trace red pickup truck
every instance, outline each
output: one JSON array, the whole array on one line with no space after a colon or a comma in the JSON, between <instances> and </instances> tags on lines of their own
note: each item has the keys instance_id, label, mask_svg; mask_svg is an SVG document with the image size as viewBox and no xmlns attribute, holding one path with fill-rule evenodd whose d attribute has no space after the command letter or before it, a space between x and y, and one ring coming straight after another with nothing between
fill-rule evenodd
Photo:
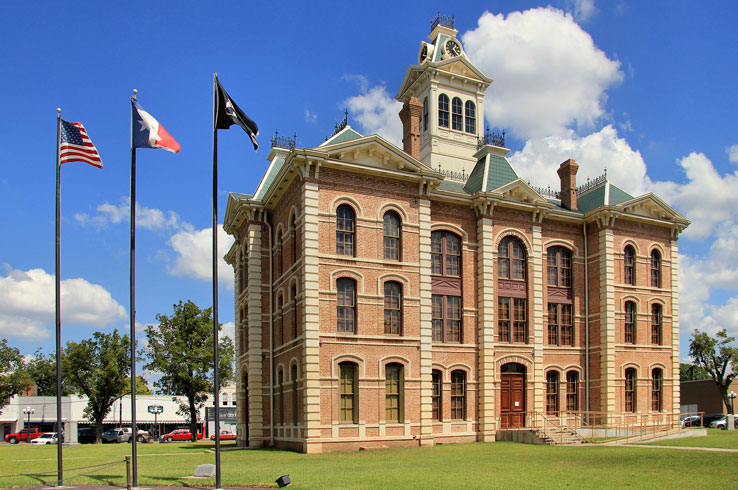
<instances>
[{"instance_id":1,"label":"red pickup truck","mask_svg":"<svg viewBox=\"0 0 738 490\"><path fill-rule=\"evenodd\" d=\"M160 440L164 442L183 441L189 441L192 439L191 432L186 429L179 429L171 432L162 436L161 436ZM197 436L198 440L203 438L203 434L198 431Z\"/></svg>"},{"instance_id":2,"label":"red pickup truck","mask_svg":"<svg viewBox=\"0 0 738 490\"><path fill-rule=\"evenodd\" d=\"M20 441L29 441L37 438L44 432L40 432L37 428L27 428L20 431L16 433L12 433L5 435L5 441L14 444L18 443Z\"/></svg>"}]
</instances>

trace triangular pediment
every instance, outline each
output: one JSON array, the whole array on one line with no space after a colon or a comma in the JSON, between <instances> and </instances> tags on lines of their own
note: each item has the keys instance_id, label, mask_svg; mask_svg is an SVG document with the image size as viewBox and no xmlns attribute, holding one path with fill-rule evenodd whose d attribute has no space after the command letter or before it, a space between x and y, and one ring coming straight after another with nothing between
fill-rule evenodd
<instances>
[{"instance_id":1,"label":"triangular pediment","mask_svg":"<svg viewBox=\"0 0 738 490\"><path fill-rule=\"evenodd\" d=\"M487 77L470 62L466 56L460 56L431 64L435 67L440 70L451 74L473 79L475 81L483 83L488 86L493 80Z\"/></svg>"},{"instance_id":2,"label":"triangular pediment","mask_svg":"<svg viewBox=\"0 0 738 490\"><path fill-rule=\"evenodd\" d=\"M329 159L346 163L374 169L404 172L412 174L418 174L426 172L433 173L432 169L423 164L377 134L325 146L321 146L321 150L327 152Z\"/></svg>"},{"instance_id":3,"label":"triangular pediment","mask_svg":"<svg viewBox=\"0 0 738 490\"><path fill-rule=\"evenodd\" d=\"M540 205L542 204L554 206L544 198L522 179L518 179L494 190L493 192L502 195L504 199L517 202L523 203Z\"/></svg>"},{"instance_id":4,"label":"triangular pediment","mask_svg":"<svg viewBox=\"0 0 738 490\"><path fill-rule=\"evenodd\" d=\"M649 218L672 221L679 223L688 223L688 220L658 197L652 193L650 193L619 204L618 206L623 208L626 213L632 214Z\"/></svg>"}]
</instances>

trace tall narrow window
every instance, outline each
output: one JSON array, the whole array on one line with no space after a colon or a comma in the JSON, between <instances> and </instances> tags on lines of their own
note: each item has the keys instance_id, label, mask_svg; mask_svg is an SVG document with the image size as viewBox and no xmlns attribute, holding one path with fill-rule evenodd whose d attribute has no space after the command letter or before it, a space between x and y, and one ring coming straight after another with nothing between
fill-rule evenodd
<instances>
[{"instance_id":1,"label":"tall narrow window","mask_svg":"<svg viewBox=\"0 0 738 490\"><path fill-rule=\"evenodd\" d=\"M654 368L652 372L652 384L651 388L652 396L652 411L662 411L662 405L663 377L662 370L659 368Z\"/></svg>"},{"instance_id":2,"label":"tall narrow window","mask_svg":"<svg viewBox=\"0 0 738 490\"><path fill-rule=\"evenodd\" d=\"M401 229L399 216L393 211L389 211L384 214L383 224L384 242L384 258L390 260L400 260L400 245Z\"/></svg>"},{"instance_id":3,"label":"tall narrow window","mask_svg":"<svg viewBox=\"0 0 738 490\"><path fill-rule=\"evenodd\" d=\"M624 280L625 284L635 285L635 249L629 245L625 247L624 254Z\"/></svg>"},{"instance_id":4,"label":"tall narrow window","mask_svg":"<svg viewBox=\"0 0 738 490\"><path fill-rule=\"evenodd\" d=\"M552 415L558 415L559 409L559 373L555 371L549 371L546 376L546 413Z\"/></svg>"},{"instance_id":5,"label":"tall narrow window","mask_svg":"<svg viewBox=\"0 0 738 490\"><path fill-rule=\"evenodd\" d=\"M653 250L651 253L651 272L650 277L651 287L657 288L661 288L661 256L658 250Z\"/></svg>"},{"instance_id":6,"label":"tall narrow window","mask_svg":"<svg viewBox=\"0 0 738 490\"><path fill-rule=\"evenodd\" d=\"M356 305L356 284L354 280L347 278L341 278L337 280L337 331L344 332L355 333Z\"/></svg>"},{"instance_id":7,"label":"tall narrow window","mask_svg":"<svg viewBox=\"0 0 738 490\"><path fill-rule=\"evenodd\" d=\"M428 120L429 114L428 101L428 97L425 97L423 101L423 131L426 131L428 128Z\"/></svg>"},{"instance_id":8,"label":"tall narrow window","mask_svg":"<svg viewBox=\"0 0 738 490\"><path fill-rule=\"evenodd\" d=\"M579 379L577 371L569 371L566 376L566 399L567 411L574 412L579 410Z\"/></svg>"},{"instance_id":9,"label":"tall narrow window","mask_svg":"<svg viewBox=\"0 0 738 490\"><path fill-rule=\"evenodd\" d=\"M245 243L241 251L241 264L239 280L240 286L239 293L244 291L247 287L248 269L248 249Z\"/></svg>"},{"instance_id":10,"label":"tall narrow window","mask_svg":"<svg viewBox=\"0 0 738 490\"><path fill-rule=\"evenodd\" d=\"M280 369L278 373L278 421L280 425L284 425L284 375L283 370Z\"/></svg>"},{"instance_id":11,"label":"tall narrow window","mask_svg":"<svg viewBox=\"0 0 738 490\"><path fill-rule=\"evenodd\" d=\"M297 292L296 285L292 285L291 289L292 309L292 331L293 339L298 337L298 317L297 302L296 298Z\"/></svg>"},{"instance_id":12,"label":"tall narrow window","mask_svg":"<svg viewBox=\"0 0 738 490\"><path fill-rule=\"evenodd\" d=\"M452 129L462 131L463 127L462 120L463 120L462 113L462 102L460 98L454 97L452 100Z\"/></svg>"},{"instance_id":13,"label":"tall narrow window","mask_svg":"<svg viewBox=\"0 0 738 490\"><path fill-rule=\"evenodd\" d=\"M452 296L432 295L432 335L434 341L447 342L461 342L461 298L458 296Z\"/></svg>"},{"instance_id":14,"label":"tall narrow window","mask_svg":"<svg viewBox=\"0 0 738 490\"><path fill-rule=\"evenodd\" d=\"M386 387L385 403L386 409L385 418L387 422L403 422L404 383L403 370L403 366L398 364L388 364L385 369Z\"/></svg>"},{"instance_id":15,"label":"tall narrow window","mask_svg":"<svg viewBox=\"0 0 738 490\"><path fill-rule=\"evenodd\" d=\"M440 94L438 101L439 106L438 111L438 123L439 127L449 128L449 100L448 96L444 94Z\"/></svg>"},{"instance_id":16,"label":"tall narrow window","mask_svg":"<svg viewBox=\"0 0 738 490\"><path fill-rule=\"evenodd\" d=\"M389 281L384 284L384 332L387 334L393 334L400 335L402 332L402 289L400 283Z\"/></svg>"},{"instance_id":17,"label":"tall narrow window","mask_svg":"<svg viewBox=\"0 0 738 490\"><path fill-rule=\"evenodd\" d=\"M296 217L294 214L291 219L291 223L292 243L292 262L293 264L297 262L298 251L297 232L296 221Z\"/></svg>"},{"instance_id":18,"label":"tall narrow window","mask_svg":"<svg viewBox=\"0 0 738 490\"><path fill-rule=\"evenodd\" d=\"M559 312L558 305L550 303L548 305L548 345L559 345Z\"/></svg>"},{"instance_id":19,"label":"tall narrow window","mask_svg":"<svg viewBox=\"0 0 738 490\"><path fill-rule=\"evenodd\" d=\"M572 310L572 304L560 304L561 316L560 324L561 332L561 345L570 346L574 345L573 327Z\"/></svg>"},{"instance_id":20,"label":"tall narrow window","mask_svg":"<svg viewBox=\"0 0 738 490\"><path fill-rule=\"evenodd\" d=\"M440 421L442 417L442 389L441 372L437 370L432 370L432 393L431 397L432 405L432 419Z\"/></svg>"},{"instance_id":21,"label":"tall narrow window","mask_svg":"<svg viewBox=\"0 0 738 490\"><path fill-rule=\"evenodd\" d=\"M298 391L297 370L297 366L293 364L291 368L292 390L292 417L293 425L298 425Z\"/></svg>"},{"instance_id":22,"label":"tall narrow window","mask_svg":"<svg viewBox=\"0 0 738 490\"><path fill-rule=\"evenodd\" d=\"M500 297L498 303L498 340L501 342L510 342L511 324L511 315L510 306L511 299Z\"/></svg>"},{"instance_id":23,"label":"tall narrow window","mask_svg":"<svg viewBox=\"0 0 738 490\"><path fill-rule=\"evenodd\" d=\"M340 403L339 412L340 422L358 423L358 388L357 365L353 363L345 362L339 364L339 371L340 381L339 379Z\"/></svg>"},{"instance_id":24,"label":"tall narrow window","mask_svg":"<svg viewBox=\"0 0 738 490\"><path fill-rule=\"evenodd\" d=\"M635 303L629 301L625 303L625 311L624 334L624 339L625 343L636 344L636 335L635 312Z\"/></svg>"},{"instance_id":25,"label":"tall narrow window","mask_svg":"<svg viewBox=\"0 0 738 490\"><path fill-rule=\"evenodd\" d=\"M282 345L284 342L283 314L283 299L281 295L278 297L277 306L275 328L275 345Z\"/></svg>"},{"instance_id":26,"label":"tall narrow window","mask_svg":"<svg viewBox=\"0 0 738 490\"><path fill-rule=\"evenodd\" d=\"M625 403L625 412L635 413L637 409L637 404L636 391L637 381L636 370L633 368L628 368L625 372L625 383L624 387Z\"/></svg>"},{"instance_id":27,"label":"tall narrow window","mask_svg":"<svg viewBox=\"0 0 738 490\"><path fill-rule=\"evenodd\" d=\"M461 241L459 237L449 232L439 231L431 233L431 274L460 277L461 269Z\"/></svg>"},{"instance_id":28,"label":"tall narrow window","mask_svg":"<svg viewBox=\"0 0 738 490\"><path fill-rule=\"evenodd\" d=\"M515 298L513 306L513 342L526 343L527 341L527 301L524 299Z\"/></svg>"},{"instance_id":29,"label":"tall narrow window","mask_svg":"<svg viewBox=\"0 0 738 490\"><path fill-rule=\"evenodd\" d=\"M651 324L652 344L657 345L662 345L662 308L660 304L653 304L651 310Z\"/></svg>"},{"instance_id":30,"label":"tall narrow window","mask_svg":"<svg viewBox=\"0 0 738 490\"><path fill-rule=\"evenodd\" d=\"M342 205L337 208L336 246L336 253L340 255L345 255L354 256L354 243L355 215L353 209L347 205Z\"/></svg>"},{"instance_id":31,"label":"tall narrow window","mask_svg":"<svg viewBox=\"0 0 738 490\"><path fill-rule=\"evenodd\" d=\"M548 286L567 288L571 287L571 252L563 247L552 247L548 249L547 256Z\"/></svg>"},{"instance_id":32,"label":"tall narrow window","mask_svg":"<svg viewBox=\"0 0 738 490\"><path fill-rule=\"evenodd\" d=\"M521 242L517 239L513 237L506 237L501 242L498 248L498 277L501 278L515 280L526 280L526 252Z\"/></svg>"},{"instance_id":33,"label":"tall narrow window","mask_svg":"<svg viewBox=\"0 0 738 490\"><path fill-rule=\"evenodd\" d=\"M465 420L466 416L466 372L458 370L451 373L451 419L458 420Z\"/></svg>"},{"instance_id":34,"label":"tall narrow window","mask_svg":"<svg viewBox=\"0 0 738 490\"><path fill-rule=\"evenodd\" d=\"M476 134L476 108L474 102L468 100L465 104L465 133Z\"/></svg>"},{"instance_id":35,"label":"tall narrow window","mask_svg":"<svg viewBox=\"0 0 738 490\"><path fill-rule=\"evenodd\" d=\"M278 236L277 243L277 252L276 250L277 258L277 277L281 276L284 270L283 249L283 234L280 232Z\"/></svg>"}]
</instances>

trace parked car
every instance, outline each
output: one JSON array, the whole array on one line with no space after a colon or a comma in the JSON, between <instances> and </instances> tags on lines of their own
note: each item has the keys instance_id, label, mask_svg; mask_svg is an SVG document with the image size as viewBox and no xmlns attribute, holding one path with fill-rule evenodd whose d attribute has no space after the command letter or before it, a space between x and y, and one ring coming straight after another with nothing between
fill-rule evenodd
<instances>
[{"instance_id":1,"label":"parked car","mask_svg":"<svg viewBox=\"0 0 738 490\"><path fill-rule=\"evenodd\" d=\"M681 421L681 425L683 428L686 427L698 427L700 426L701 416L697 415L691 415L693 416L688 416L682 419Z\"/></svg>"},{"instance_id":2,"label":"parked car","mask_svg":"<svg viewBox=\"0 0 738 490\"><path fill-rule=\"evenodd\" d=\"M131 428L118 428L116 429L109 430L103 433L102 438L103 442L113 442L120 443L131 442ZM151 436L148 431L138 430L136 440L143 443L150 442Z\"/></svg>"},{"instance_id":3,"label":"parked car","mask_svg":"<svg viewBox=\"0 0 738 490\"><path fill-rule=\"evenodd\" d=\"M177 429L161 436L160 440L163 442L184 441L191 441L192 437L191 432L187 429ZM203 435L199 431L197 434L197 440L202 439Z\"/></svg>"},{"instance_id":4,"label":"parked car","mask_svg":"<svg viewBox=\"0 0 738 490\"><path fill-rule=\"evenodd\" d=\"M226 430L222 430L220 433L220 440L235 440L237 436L236 434L230 431ZM214 434L210 436L210 438L214 442L216 438L215 434Z\"/></svg>"},{"instance_id":5,"label":"parked car","mask_svg":"<svg viewBox=\"0 0 738 490\"><path fill-rule=\"evenodd\" d=\"M710 424L710 428L718 428L723 430L727 430L727 421L729 416L725 416L720 419L714 421ZM738 415L732 415L734 422L734 428L738 428Z\"/></svg>"},{"instance_id":6,"label":"parked car","mask_svg":"<svg viewBox=\"0 0 738 490\"><path fill-rule=\"evenodd\" d=\"M21 441L25 441L32 440L39 437L42 433L36 428L26 428L16 433L12 433L5 435L5 441L10 443L15 444Z\"/></svg>"},{"instance_id":7,"label":"parked car","mask_svg":"<svg viewBox=\"0 0 738 490\"><path fill-rule=\"evenodd\" d=\"M724 414L718 413L713 413L711 414L707 414L703 415L702 422L702 426L708 428L712 422L716 421L724 417Z\"/></svg>"},{"instance_id":8,"label":"parked car","mask_svg":"<svg viewBox=\"0 0 738 490\"><path fill-rule=\"evenodd\" d=\"M108 431L103 432L102 437L102 443L113 443L118 442L118 437L123 435L124 433L122 430L118 429L106 430Z\"/></svg>"},{"instance_id":9,"label":"parked car","mask_svg":"<svg viewBox=\"0 0 738 490\"><path fill-rule=\"evenodd\" d=\"M31 444L36 445L40 445L55 444L58 442L57 433L55 432L49 432L41 434L36 438L31 441Z\"/></svg>"},{"instance_id":10,"label":"parked car","mask_svg":"<svg viewBox=\"0 0 738 490\"><path fill-rule=\"evenodd\" d=\"M81 444L96 443L96 432L95 428L78 428L78 442Z\"/></svg>"}]
</instances>

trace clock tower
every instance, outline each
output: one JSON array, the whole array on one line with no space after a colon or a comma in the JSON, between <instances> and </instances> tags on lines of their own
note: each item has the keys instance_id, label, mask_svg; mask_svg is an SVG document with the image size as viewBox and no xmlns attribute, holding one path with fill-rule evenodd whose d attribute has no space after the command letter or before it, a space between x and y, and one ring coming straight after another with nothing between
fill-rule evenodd
<instances>
[{"instance_id":1,"label":"clock tower","mask_svg":"<svg viewBox=\"0 0 738 490\"><path fill-rule=\"evenodd\" d=\"M469 174L475 166L478 142L484 135L484 95L492 80L479 71L469 60L457 35L452 18L439 16L431 24L431 32L427 41L421 42L417 64L410 66L396 97L404 105L400 114L403 124L403 143L405 151L432 168Z\"/></svg>"}]
</instances>

